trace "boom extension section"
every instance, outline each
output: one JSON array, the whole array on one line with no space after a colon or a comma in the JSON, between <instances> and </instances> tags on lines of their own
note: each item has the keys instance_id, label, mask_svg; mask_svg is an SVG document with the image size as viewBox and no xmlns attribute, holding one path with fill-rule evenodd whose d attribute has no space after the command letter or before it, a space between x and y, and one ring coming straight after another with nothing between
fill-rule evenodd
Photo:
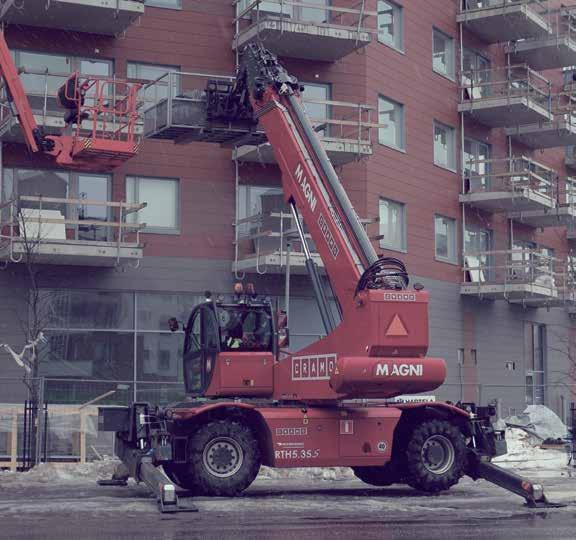
<instances>
[{"instance_id":1,"label":"boom extension section","mask_svg":"<svg viewBox=\"0 0 576 540\"><path fill-rule=\"evenodd\" d=\"M37 124L17 68L14 63L3 32L0 32L0 74L6 99L2 106L7 107L11 115L17 118L27 147L33 153L41 152L53 157L58 165L79 170L94 171L110 170L138 154L139 146L136 131L139 116L138 109L138 93L141 85L112 78L91 77L73 73L59 89L57 98L60 106L67 110L64 118L66 127L61 135L46 135Z\"/></svg>"}]
</instances>

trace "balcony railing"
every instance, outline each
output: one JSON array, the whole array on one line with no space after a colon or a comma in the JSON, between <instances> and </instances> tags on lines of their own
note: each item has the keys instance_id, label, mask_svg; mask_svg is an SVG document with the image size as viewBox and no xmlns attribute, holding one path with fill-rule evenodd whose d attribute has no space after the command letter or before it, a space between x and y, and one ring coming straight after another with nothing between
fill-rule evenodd
<instances>
[{"instance_id":1,"label":"balcony railing","mask_svg":"<svg viewBox=\"0 0 576 540\"><path fill-rule=\"evenodd\" d=\"M377 32L376 27L377 13L368 10L366 0L359 0L346 7L303 0L234 0L237 7L236 32L232 48L240 50L247 44L255 41L263 42L266 47L279 56L331 62L340 59L358 49L367 46Z\"/></svg>"},{"instance_id":2,"label":"balcony railing","mask_svg":"<svg viewBox=\"0 0 576 540\"><path fill-rule=\"evenodd\" d=\"M331 161L336 167L373 154L373 134L384 125L372 122L374 108L368 105L330 100L324 100L308 98L304 90L302 101L305 108L309 109L311 123L318 134ZM248 145L242 146L236 149L234 158L246 162L277 163L270 143L264 143L258 146Z\"/></svg>"},{"instance_id":3,"label":"balcony railing","mask_svg":"<svg viewBox=\"0 0 576 540\"><path fill-rule=\"evenodd\" d=\"M257 213L237 220L235 224L236 230L234 271L238 274L245 273L272 274L285 272L288 266L290 272L296 274L306 274L304 251L296 230L292 215L285 207L270 211ZM307 243L318 266L323 268L322 260L316 252L310 236L306 235Z\"/></svg>"},{"instance_id":4,"label":"balcony railing","mask_svg":"<svg viewBox=\"0 0 576 540\"><path fill-rule=\"evenodd\" d=\"M551 9L547 17L550 26L550 33L530 38L511 42L506 46L505 51L510 54L514 63L526 63L539 72L540 71L576 65L576 9L572 7L562 7L558 9Z\"/></svg>"},{"instance_id":5,"label":"balcony railing","mask_svg":"<svg viewBox=\"0 0 576 540\"><path fill-rule=\"evenodd\" d=\"M552 108L551 85L549 81L541 75L524 65L515 65L481 70L464 71L461 75L461 102L458 108L459 112L467 113L485 125L492 127L503 127L542 121L552 121Z\"/></svg>"},{"instance_id":6,"label":"balcony railing","mask_svg":"<svg viewBox=\"0 0 576 540\"><path fill-rule=\"evenodd\" d=\"M126 30L144 14L144 8L145 0L115 0L111 1L77 0L34 0L30 1L12 0L4 0L0 8L0 22L5 23L91 33L103 35L118 35Z\"/></svg>"},{"instance_id":7,"label":"balcony railing","mask_svg":"<svg viewBox=\"0 0 576 540\"><path fill-rule=\"evenodd\" d=\"M556 193L557 184L555 171L527 157L521 156L511 158L476 160L472 160L467 163L464 181L464 193L460 196L461 201L475 207L489 211L499 211L514 212L530 210L549 210L555 207Z\"/></svg>"},{"instance_id":8,"label":"balcony railing","mask_svg":"<svg viewBox=\"0 0 576 540\"><path fill-rule=\"evenodd\" d=\"M463 280L460 293L487 299L503 299L508 301L534 307L556 305L565 301L570 284L567 278L566 262L556 259L537 249L510 249L512 250L469 252L464 255Z\"/></svg>"},{"instance_id":9,"label":"balcony railing","mask_svg":"<svg viewBox=\"0 0 576 540\"><path fill-rule=\"evenodd\" d=\"M126 262L133 262L138 264L143 255L143 247L140 242L140 232L146 225L135 221L134 217L138 211L146 207L146 203L136 204L122 202L35 196L19 196L0 204L0 260L6 263L31 263L90 266L113 266Z\"/></svg>"},{"instance_id":10,"label":"balcony railing","mask_svg":"<svg viewBox=\"0 0 576 540\"><path fill-rule=\"evenodd\" d=\"M551 120L526 123L506 128L505 133L517 142L535 150L567 146L576 144L576 96L569 87L564 90L550 95L550 106Z\"/></svg>"},{"instance_id":11,"label":"balcony railing","mask_svg":"<svg viewBox=\"0 0 576 540\"><path fill-rule=\"evenodd\" d=\"M464 24L466 28L488 43L496 43L517 40L549 34L551 30L549 19L550 13L550 8L548 0L462 0L460 12L457 16L457 21Z\"/></svg>"}]
</instances>

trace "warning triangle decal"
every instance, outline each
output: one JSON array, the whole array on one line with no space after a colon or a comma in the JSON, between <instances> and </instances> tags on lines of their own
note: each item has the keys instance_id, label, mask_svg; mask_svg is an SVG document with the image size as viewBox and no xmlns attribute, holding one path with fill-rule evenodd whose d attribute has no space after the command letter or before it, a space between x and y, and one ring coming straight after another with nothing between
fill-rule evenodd
<instances>
[{"instance_id":1,"label":"warning triangle decal","mask_svg":"<svg viewBox=\"0 0 576 540\"><path fill-rule=\"evenodd\" d=\"M391 337L403 337L408 336L408 332L404 324L397 313L392 320L387 330L385 335Z\"/></svg>"}]
</instances>

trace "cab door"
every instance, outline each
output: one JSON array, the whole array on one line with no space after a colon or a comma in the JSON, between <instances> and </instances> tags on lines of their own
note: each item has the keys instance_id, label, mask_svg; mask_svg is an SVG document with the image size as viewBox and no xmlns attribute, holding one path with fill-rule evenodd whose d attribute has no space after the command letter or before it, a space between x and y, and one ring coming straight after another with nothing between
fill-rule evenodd
<instances>
[{"instance_id":1,"label":"cab door","mask_svg":"<svg viewBox=\"0 0 576 540\"><path fill-rule=\"evenodd\" d=\"M191 314L186 328L184 348L184 374L186 393L193 395L203 395L210 383L220 349L219 330L212 304L205 304L196 307Z\"/></svg>"}]
</instances>

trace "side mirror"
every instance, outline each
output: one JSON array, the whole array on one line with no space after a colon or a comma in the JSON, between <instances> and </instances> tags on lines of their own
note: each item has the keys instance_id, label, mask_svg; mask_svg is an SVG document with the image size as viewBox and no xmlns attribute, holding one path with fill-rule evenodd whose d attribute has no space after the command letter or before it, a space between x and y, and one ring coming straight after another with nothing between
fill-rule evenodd
<instances>
[{"instance_id":1,"label":"side mirror","mask_svg":"<svg viewBox=\"0 0 576 540\"><path fill-rule=\"evenodd\" d=\"M168 320L168 326L171 332L175 332L179 330L179 324L177 319L173 317Z\"/></svg>"},{"instance_id":2,"label":"side mirror","mask_svg":"<svg viewBox=\"0 0 576 540\"><path fill-rule=\"evenodd\" d=\"M288 328L281 328L278 332L278 347L280 348L284 348L289 346L290 344L290 333Z\"/></svg>"}]
</instances>

